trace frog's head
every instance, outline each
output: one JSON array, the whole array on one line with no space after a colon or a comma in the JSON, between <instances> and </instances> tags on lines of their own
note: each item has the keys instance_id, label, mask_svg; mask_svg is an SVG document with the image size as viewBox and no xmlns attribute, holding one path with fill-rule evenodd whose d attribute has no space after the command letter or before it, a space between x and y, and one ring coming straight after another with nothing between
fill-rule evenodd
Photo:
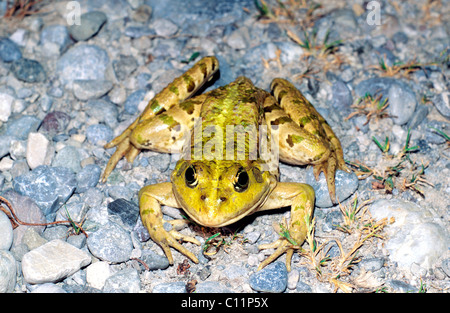
<instances>
[{"instance_id":1,"label":"frog's head","mask_svg":"<svg viewBox=\"0 0 450 313\"><path fill-rule=\"evenodd\" d=\"M267 171L263 172L258 161L212 161L208 162L191 160L180 160L172 174L172 182L174 195L181 206L194 221L204 226L211 227L221 227L232 223L251 213L263 203L276 184L276 178Z\"/></svg>"}]
</instances>

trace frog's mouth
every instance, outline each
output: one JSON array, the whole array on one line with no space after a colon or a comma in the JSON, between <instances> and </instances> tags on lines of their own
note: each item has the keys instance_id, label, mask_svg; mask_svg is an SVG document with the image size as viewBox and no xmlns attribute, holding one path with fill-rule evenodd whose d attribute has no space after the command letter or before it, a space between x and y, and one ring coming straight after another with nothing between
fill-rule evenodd
<instances>
[{"instance_id":1,"label":"frog's mouth","mask_svg":"<svg viewBox=\"0 0 450 313\"><path fill-rule=\"evenodd\" d=\"M255 212L264 205L272 189L271 186L265 189L255 200L246 207L236 208L233 205L229 206L225 205L221 206L219 202L222 200L217 199L214 204L208 203L208 201L203 202L201 205L194 209L190 208L184 200L175 193L175 197L180 205L180 206L192 220L201 225L207 227L222 227L233 223ZM232 200L224 200L228 202Z\"/></svg>"}]
</instances>

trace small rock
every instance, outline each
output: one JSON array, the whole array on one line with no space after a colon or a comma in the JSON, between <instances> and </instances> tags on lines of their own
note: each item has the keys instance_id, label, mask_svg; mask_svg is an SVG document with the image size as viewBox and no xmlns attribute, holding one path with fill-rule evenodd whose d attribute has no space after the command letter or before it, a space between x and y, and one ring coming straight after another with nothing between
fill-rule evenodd
<instances>
[{"instance_id":1,"label":"small rock","mask_svg":"<svg viewBox=\"0 0 450 313\"><path fill-rule=\"evenodd\" d=\"M78 193L83 193L87 191L89 189L94 187L98 184L101 174L101 169L98 165L94 164L88 164L80 171L79 172L76 177L77 181L77 188L75 192Z\"/></svg>"},{"instance_id":2,"label":"small rock","mask_svg":"<svg viewBox=\"0 0 450 313\"><path fill-rule=\"evenodd\" d=\"M250 276L249 281L251 288L256 291L265 292L279 293L284 292L287 286L288 277L288 273L284 262L275 262L266 266L266 267Z\"/></svg>"},{"instance_id":3,"label":"small rock","mask_svg":"<svg viewBox=\"0 0 450 313\"><path fill-rule=\"evenodd\" d=\"M101 80L105 79L105 72L109 62L109 58L107 52L95 45L80 44L82 45L77 45L71 48L58 59L56 67L56 71L61 81L69 87L71 87L74 80Z\"/></svg>"},{"instance_id":4,"label":"small rock","mask_svg":"<svg viewBox=\"0 0 450 313\"><path fill-rule=\"evenodd\" d=\"M387 282L390 287L396 291L403 293L411 293L409 292L417 293L417 288L411 285L399 280L390 280Z\"/></svg>"},{"instance_id":5,"label":"small rock","mask_svg":"<svg viewBox=\"0 0 450 313\"><path fill-rule=\"evenodd\" d=\"M216 281L205 281L207 282L202 282L197 284L196 286L195 293L232 293L233 291L229 289L221 283Z\"/></svg>"},{"instance_id":6,"label":"small rock","mask_svg":"<svg viewBox=\"0 0 450 313\"><path fill-rule=\"evenodd\" d=\"M50 165L51 159L53 155L53 148L50 143L46 136L40 133L29 133L27 144L26 158L28 165L31 169L35 169L39 166L46 165Z\"/></svg>"},{"instance_id":7,"label":"small rock","mask_svg":"<svg viewBox=\"0 0 450 313\"><path fill-rule=\"evenodd\" d=\"M12 112L13 102L14 104L15 99L14 97L7 93L0 93L0 121L3 122L7 122Z\"/></svg>"},{"instance_id":8,"label":"small rock","mask_svg":"<svg viewBox=\"0 0 450 313\"><path fill-rule=\"evenodd\" d=\"M56 216L56 212L62 204L66 202L73 193L76 187L76 180L75 175L70 169L63 167L49 167L45 165L36 167L33 171L15 178L13 182L13 187L15 191L22 195L32 198L41 209L48 221L53 221Z\"/></svg>"},{"instance_id":9,"label":"small rock","mask_svg":"<svg viewBox=\"0 0 450 313\"><path fill-rule=\"evenodd\" d=\"M250 41L250 37L249 32L247 27L240 27L232 32L229 36L226 37L226 43L232 48L238 50L245 49L247 48Z\"/></svg>"},{"instance_id":10,"label":"small rock","mask_svg":"<svg viewBox=\"0 0 450 313\"><path fill-rule=\"evenodd\" d=\"M112 63L113 68L116 76L119 81L122 81L127 79L130 75L132 73L137 69L138 65L137 61L136 60L133 56L121 55L120 55L118 60L114 60Z\"/></svg>"},{"instance_id":11,"label":"small rock","mask_svg":"<svg viewBox=\"0 0 450 313\"><path fill-rule=\"evenodd\" d=\"M351 92L345 83L339 80L335 81L337 82L334 82L331 89L332 93L331 103L333 107L339 110L349 110L351 105L353 104L353 100Z\"/></svg>"},{"instance_id":12,"label":"small rock","mask_svg":"<svg viewBox=\"0 0 450 313\"><path fill-rule=\"evenodd\" d=\"M387 110L392 117L393 120L396 125L404 125L410 120L414 113L417 103L415 95L411 89L405 84L393 84L389 89L388 93L389 103Z\"/></svg>"},{"instance_id":13,"label":"small rock","mask_svg":"<svg viewBox=\"0 0 450 313\"><path fill-rule=\"evenodd\" d=\"M69 35L68 29L62 25L49 25L44 28L41 32L40 39L40 43L44 46L49 43L54 44L58 47L58 52L61 53L65 52L69 46L73 43Z\"/></svg>"},{"instance_id":14,"label":"small rock","mask_svg":"<svg viewBox=\"0 0 450 313\"><path fill-rule=\"evenodd\" d=\"M345 200L351 196L355 192L358 187L359 182L357 177L354 172L348 173L337 169L335 177L336 195L336 199L341 202ZM313 168L308 168L306 175L306 183L312 186L316 194L316 200L315 205L318 207L329 207L334 206L329 195L328 187L326 181L325 176L322 172L319 176L319 181L316 180L313 174Z\"/></svg>"},{"instance_id":15,"label":"small rock","mask_svg":"<svg viewBox=\"0 0 450 313\"><path fill-rule=\"evenodd\" d=\"M111 275L111 271L110 266L107 262L100 261L89 265L86 269L86 280L89 285L94 288L101 290L104 286L106 281Z\"/></svg>"},{"instance_id":16,"label":"small rock","mask_svg":"<svg viewBox=\"0 0 450 313\"><path fill-rule=\"evenodd\" d=\"M87 240L87 246L92 254L102 260L114 263L121 263L129 260L131 253L133 249L133 245L130 234L117 224L109 221L107 224L89 236Z\"/></svg>"},{"instance_id":17,"label":"small rock","mask_svg":"<svg viewBox=\"0 0 450 313\"><path fill-rule=\"evenodd\" d=\"M166 256L163 256L156 253L150 250L144 250L142 253L141 260L145 262L149 269L150 270L154 270L163 269L161 270L168 268L170 264Z\"/></svg>"},{"instance_id":18,"label":"small rock","mask_svg":"<svg viewBox=\"0 0 450 313\"><path fill-rule=\"evenodd\" d=\"M13 240L13 230L10 219L8 217L3 211L0 211L0 250L9 250L12 244Z\"/></svg>"},{"instance_id":19,"label":"small rock","mask_svg":"<svg viewBox=\"0 0 450 313\"><path fill-rule=\"evenodd\" d=\"M25 232L22 238L22 243L26 245L28 248L28 250L32 250L37 248L47 243L48 241L40 235L37 231L32 228L28 228Z\"/></svg>"},{"instance_id":20,"label":"small rock","mask_svg":"<svg viewBox=\"0 0 450 313\"><path fill-rule=\"evenodd\" d=\"M54 167L65 167L69 168L75 173L81 172L80 155L78 149L72 146L65 146L65 147L57 152L53 160L52 165Z\"/></svg>"},{"instance_id":21,"label":"small rock","mask_svg":"<svg viewBox=\"0 0 450 313\"><path fill-rule=\"evenodd\" d=\"M47 114L42 122L41 128L46 131L49 135L53 136L60 133L64 132L67 127L70 120L70 116L67 114L63 112L59 111L55 111Z\"/></svg>"},{"instance_id":22,"label":"small rock","mask_svg":"<svg viewBox=\"0 0 450 313\"><path fill-rule=\"evenodd\" d=\"M46 73L43 67L38 61L23 58L12 62L11 69L12 72L17 79L30 83L34 83L43 82L46 80Z\"/></svg>"},{"instance_id":23,"label":"small rock","mask_svg":"<svg viewBox=\"0 0 450 313\"><path fill-rule=\"evenodd\" d=\"M86 130L86 136L89 142L95 145L102 145L110 141L114 138L113 130L109 127L107 125L99 124L93 124L95 125L90 125Z\"/></svg>"},{"instance_id":24,"label":"small rock","mask_svg":"<svg viewBox=\"0 0 450 313\"><path fill-rule=\"evenodd\" d=\"M0 135L0 159L2 158L9 153L10 148L11 144L14 139L12 136L6 136Z\"/></svg>"},{"instance_id":25,"label":"small rock","mask_svg":"<svg viewBox=\"0 0 450 313\"><path fill-rule=\"evenodd\" d=\"M39 286L31 291L31 293L67 293L63 288L53 283L46 283L39 285Z\"/></svg>"},{"instance_id":26,"label":"small rock","mask_svg":"<svg viewBox=\"0 0 450 313\"><path fill-rule=\"evenodd\" d=\"M139 275L137 270L131 268L127 268L116 273L107 278L104 285L103 292L108 293L136 293L140 291L140 282Z\"/></svg>"},{"instance_id":27,"label":"small rock","mask_svg":"<svg viewBox=\"0 0 450 313\"><path fill-rule=\"evenodd\" d=\"M16 215L20 220L25 221L31 223L45 223L46 221L45 217L40 209L33 200L28 197L21 195L11 190L8 190L1 195L8 200L11 204L14 209ZM14 229L14 238L13 245L16 246L22 244L22 239L24 235L29 228L33 228L38 234L42 234L46 226L34 226L20 225Z\"/></svg>"},{"instance_id":28,"label":"small rock","mask_svg":"<svg viewBox=\"0 0 450 313\"><path fill-rule=\"evenodd\" d=\"M100 29L107 20L107 16L103 12L97 11L93 11L82 14L80 18L80 25L75 24L71 25L69 29L70 34L74 40L79 41L83 41L87 40L97 34Z\"/></svg>"},{"instance_id":29,"label":"small rock","mask_svg":"<svg viewBox=\"0 0 450 313\"><path fill-rule=\"evenodd\" d=\"M125 112L131 115L138 113L138 106L141 101L144 100L145 95L147 94L147 90L143 89L139 89L128 96L128 97L124 104Z\"/></svg>"},{"instance_id":30,"label":"small rock","mask_svg":"<svg viewBox=\"0 0 450 313\"><path fill-rule=\"evenodd\" d=\"M434 222L432 213L424 207L420 207L413 203L396 199L386 200L376 200L369 209L374 219L379 220L385 217L389 218L394 217L396 221L385 229L389 238L385 244L386 249L390 252L389 257L390 260L397 263L399 267L409 270L413 263L425 268L429 268L433 266L434 262L446 251L449 243L449 237L444 228Z\"/></svg>"},{"instance_id":31,"label":"small rock","mask_svg":"<svg viewBox=\"0 0 450 313\"><path fill-rule=\"evenodd\" d=\"M178 282L174 282L162 283L157 285L153 287L152 293L186 293L185 282L179 281Z\"/></svg>"},{"instance_id":32,"label":"small rock","mask_svg":"<svg viewBox=\"0 0 450 313\"><path fill-rule=\"evenodd\" d=\"M124 224L133 227L136 223L139 216L139 206L134 203L122 198L119 198L112 202L107 205L108 213L112 215L118 215L121 219Z\"/></svg>"},{"instance_id":33,"label":"small rock","mask_svg":"<svg viewBox=\"0 0 450 313\"><path fill-rule=\"evenodd\" d=\"M49 282L56 282L75 273L81 268L87 265L91 262L91 258L87 252L78 249L63 241L57 239L49 242L25 254L22 260L22 271L26 282L33 284L37 284Z\"/></svg>"},{"instance_id":34,"label":"small rock","mask_svg":"<svg viewBox=\"0 0 450 313\"><path fill-rule=\"evenodd\" d=\"M383 258L365 258L358 264L367 271L369 271L374 272L380 270L384 265L385 259Z\"/></svg>"},{"instance_id":35,"label":"small rock","mask_svg":"<svg viewBox=\"0 0 450 313\"><path fill-rule=\"evenodd\" d=\"M154 30L158 36L168 37L174 35L178 30L178 26L174 24L174 23L167 19L157 19L152 22L151 26Z\"/></svg>"},{"instance_id":36,"label":"small rock","mask_svg":"<svg viewBox=\"0 0 450 313\"><path fill-rule=\"evenodd\" d=\"M92 99L100 98L111 90L113 86L112 82L108 80L73 80L73 90L74 96L78 99L82 101L86 101Z\"/></svg>"},{"instance_id":37,"label":"small rock","mask_svg":"<svg viewBox=\"0 0 450 313\"><path fill-rule=\"evenodd\" d=\"M450 258L448 258L442 261L442 268L446 275L450 277Z\"/></svg>"},{"instance_id":38,"label":"small rock","mask_svg":"<svg viewBox=\"0 0 450 313\"><path fill-rule=\"evenodd\" d=\"M311 286L307 284L301 280L299 280L296 287L296 291L300 293L311 293L313 292Z\"/></svg>"},{"instance_id":39,"label":"small rock","mask_svg":"<svg viewBox=\"0 0 450 313\"><path fill-rule=\"evenodd\" d=\"M4 250L0 250L0 293L9 293L13 292L16 284L16 267L17 269L16 261L14 257L11 252Z\"/></svg>"},{"instance_id":40,"label":"small rock","mask_svg":"<svg viewBox=\"0 0 450 313\"><path fill-rule=\"evenodd\" d=\"M440 113L445 117L450 119L450 91L446 91L436 95L433 99L433 103L439 112Z\"/></svg>"},{"instance_id":41,"label":"small rock","mask_svg":"<svg viewBox=\"0 0 450 313\"><path fill-rule=\"evenodd\" d=\"M9 136L13 136L20 140L27 140L29 133L37 131L38 128L41 123L41 120L34 116L28 115L23 115L18 118L12 121L8 121L7 129L5 135Z\"/></svg>"},{"instance_id":42,"label":"small rock","mask_svg":"<svg viewBox=\"0 0 450 313\"><path fill-rule=\"evenodd\" d=\"M7 38L0 38L0 59L4 62L12 62L18 60L22 58L22 54L19 47L11 40Z\"/></svg>"},{"instance_id":43,"label":"small rock","mask_svg":"<svg viewBox=\"0 0 450 313\"><path fill-rule=\"evenodd\" d=\"M101 123L103 123L113 129L115 128L118 122L117 120L118 114L117 106L113 103L102 99L92 99L87 102L86 107L86 113L90 116L95 118Z\"/></svg>"},{"instance_id":44,"label":"small rock","mask_svg":"<svg viewBox=\"0 0 450 313\"><path fill-rule=\"evenodd\" d=\"M299 271L294 269L295 270L290 270L292 271L288 273L288 278L287 287L292 290L295 289L296 289L300 276L300 272Z\"/></svg>"}]
</instances>

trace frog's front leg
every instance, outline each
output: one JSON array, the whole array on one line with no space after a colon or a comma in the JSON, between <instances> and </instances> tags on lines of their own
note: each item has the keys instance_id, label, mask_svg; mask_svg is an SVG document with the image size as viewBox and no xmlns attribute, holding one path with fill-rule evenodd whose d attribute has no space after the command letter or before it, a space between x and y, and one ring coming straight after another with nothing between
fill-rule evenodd
<instances>
[{"instance_id":1,"label":"frog's front leg","mask_svg":"<svg viewBox=\"0 0 450 313\"><path fill-rule=\"evenodd\" d=\"M286 252L286 266L288 271L290 271L291 265L291 258L295 249L299 249L306 238L308 230L308 224L313 215L315 195L313 188L307 184L297 183L278 183L266 202L260 210L267 210L291 206L291 216L287 228L290 237L288 240L284 235L276 241L270 244L260 245L258 249L263 249L276 248L276 251L261 263L258 268L258 271Z\"/></svg>"},{"instance_id":2,"label":"frog's front leg","mask_svg":"<svg viewBox=\"0 0 450 313\"><path fill-rule=\"evenodd\" d=\"M176 79L159 93L152 99L144 99L148 104L144 110L140 115L123 133L104 146L105 149L118 147L111 157L107 165L101 178L101 182L106 182L107 178L113 170L121 158L125 156L128 162L132 162L139 153L142 148L134 145L131 139L134 130L141 125L156 116L160 115L165 111L167 111L175 105L189 98L197 92L206 82L210 80L219 67L218 60L214 57L204 57L185 73Z\"/></svg>"},{"instance_id":3,"label":"frog's front leg","mask_svg":"<svg viewBox=\"0 0 450 313\"><path fill-rule=\"evenodd\" d=\"M200 245L199 241L192 237L183 235L177 231L177 227L188 222L187 220L180 220L164 221L161 209L161 204L179 208L179 206L172 191L172 183L160 183L143 187L139 192L139 202L141 219L148 231L152 240L161 246L165 253L168 259L170 264L173 264L173 259L170 247L174 248L191 259L193 262L198 263L198 259L195 255L180 244L178 240L189 242Z\"/></svg>"}]
</instances>

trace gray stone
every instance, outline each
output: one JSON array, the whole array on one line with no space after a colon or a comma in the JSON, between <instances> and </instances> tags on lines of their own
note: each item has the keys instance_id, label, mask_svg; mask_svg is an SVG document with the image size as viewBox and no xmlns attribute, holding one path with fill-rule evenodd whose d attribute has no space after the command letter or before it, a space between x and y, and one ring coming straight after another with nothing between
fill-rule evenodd
<instances>
[{"instance_id":1,"label":"gray stone","mask_svg":"<svg viewBox=\"0 0 450 313\"><path fill-rule=\"evenodd\" d=\"M396 221L385 229L389 238L385 244L386 249L390 252L389 257L390 260L397 263L399 267L408 270L414 262L424 268L431 268L436 261L446 252L449 244L449 238L446 230L434 221L432 212L424 207L420 207L413 203L396 199L386 200L382 199L374 202L369 209L374 219L379 220L385 217L389 218L394 217Z\"/></svg>"},{"instance_id":2,"label":"gray stone","mask_svg":"<svg viewBox=\"0 0 450 313\"><path fill-rule=\"evenodd\" d=\"M30 132L35 132L38 128L41 123L40 119L34 116L28 115L23 115L12 121L8 121L7 128L5 135L9 136L13 136L20 140L27 140L28 136Z\"/></svg>"},{"instance_id":3,"label":"gray stone","mask_svg":"<svg viewBox=\"0 0 450 313\"><path fill-rule=\"evenodd\" d=\"M95 124L87 127L86 131L86 135L89 142L96 145L98 144L102 145L112 140L114 137L113 131L109 126L101 124Z\"/></svg>"},{"instance_id":4,"label":"gray stone","mask_svg":"<svg viewBox=\"0 0 450 313\"><path fill-rule=\"evenodd\" d=\"M80 18L80 25L74 24L69 27L69 31L73 39L77 41L83 41L87 40L97 34L100 29L107 20L107 16L103 12L97 11L93 11L82 14Z\"/></svg>"},{"instance_id":5,"label":"gray stone","mask_svg":"<svg viewBox=\"0 0 450 313\"><path fill-rule=\"evenodd\" d=\"M31 291L31 293L67 293L63 288L53 283L46 283L39 285L39 286Z\"/></svg>"},{"instance_id":6,"label":"gray stone","mask_svg":"<svg viewBox=\"0 0 450 313\"><path fill-rule=\"evenodd\" d=\"M33 284L38 284L50 282L57 282L73 274L83 267L91 263L91 258L89 254L63 241L57 239L49 242L25 254L22 260L22 271L26 282Z\"/></svg>"},{"instance_id":7,"label":"gray stone","mask_svg":"<svg viewBox=\"0 0 450 313\"><path fill-rule=\"evenodd\" d=\"M87 245L91 253L98 258L102 260L114 263L121 263L129 260L133 249L133 245L130 234L120 226L117 224L109 221L107 224L89 236L87 240Z\"/></svg>"},{"instance_id":8,"label":"gray stone","mask_svg":"<svg viewBox=\"0 0 450 313\"><path fill-rule=\"evenodd\" d=\"M0 250L0 293L9 293L13 292L16 284L16 261L13 255L8 251Z\"/></svg>"},{"instance_id":9,"label":"gray stone","mask_svg":"<svg viewBox=\"0 0 450 313\"><path fill-rule=\"evenodd\" d=\"M105 72L109 62L109 58L107 52L95 45L82 44L70 48L66 53L61 56L57 62L56 71L61 81L71 87L74 80L101 80L105 79Z\"/></svg>"},{"instance_id":10,"label":"gray stone","mask_svg":"<svg viewBox=\"0 0 450 313\"><path fill-rule=\"evenodd\" d=\"M70 169L75 173L77 173L81 171L80 155L77 148L76 148L72 146L65 146L65 147L57 152L53 160L52 165L54 167L66 167Z\"/></svg>"},{"instance_id":11,"label":"gray stone","mask_svg":"<svg viewBox=\"0 0 450 313\"><path fill-rule=\"evenodd\" d=\"M49 25L44 28L41 32L40 38L40 42L43 46L49 43L56 44L58 48L60 53L62 53L66 51L70 44L74 43L73 42L69 35L67 28L63 25Z\"/></svg>"},{"instance_id":12,"label":"gray stone","mask_svg":"<svg viewBox=\"0 0 450 313\"><path fill-rule=\"evenodd\" d=\"M251 288L256 291L265 292L279 293L284 292L287 286L288 274L285 263L280 261L269 264L261 270L255 273L250 276L249 281Z\"/></svg>"},{"instance_id":13,"label":"gray stone","mask_svg":"<svg viewBox=\"0 0 450 313\"><path fill-rule=\"evenodd\" d=\"M105 284L103 288L103 292L108 293L136 293L140 291L140 282L139 275L137 270L131 268L127 268L116 273L110 276L106 279Z\"/></svg>"},{"instance_id":14,"label":"gray stone","mask_svg":"<svg viewBox=\"0 0 450 313\"><path fill-rule=\"evenodd\" d=\"M393 120L395 124L399 125L403 125L407 123L413 115L416 107L417 103L415 95L411 89L405 84L393 84L389 89L388 93L389 101L389 105L387 109Z\"/></svg>"},{"instance_id":15,"label":"gray stone","mask_svg":"<svg viewBox=\"0 0 450 313\"><path fill-rule=\"evenodd\" d=\"M358 187L359 182L357 177L354 172L348 173L337 169L335 177L336 195L336 199L341 202L345 200L351 196L355 192ZM306 183L313 187L316 195L316 200L315 205L318 207L329 207L334 206L329 195L328 187L326 181L325 176L322 172L319 176L319 181L316 180L313 174L313 168L308 168L306 176Z\"/></svg>"},{"instance_id":16,"label":"gray stone","mask_svg":"<svg viewBox=\"0 0 450 313\"><path fill-rule=\"evenodd\" d=\"M22 54L19 47L11 40L7 38L0 38L0 59L4 62L10 62L18 60L22 58Z\"/></svg>"},{"instance_id":17,"label":"gray stone","mask_svg":"<svg viewBox=\"0 0 450 313\"><path fill-rule=\"evenodd\" d=\"M46 73L43 67L38 61L23 58L12 62L11 66L11 70L16 78L22 81L30 83L35 83L44 82L46 79Z\"/></svg>"},{"instance_id":18,"label":"gray stone","mask_svg":"<svg viewBox=\"0 0 450 313\"><path fill-rule=\"evenodd\" d=\"M186 293L185 282L180 281L178 282L174 282L162 283L157 285L153 287L152 293Z\"/></svg>"},{"instance_id":19,"label":"gray stone","mask_svg":"<svg viewBox=\"0 0 450 313\"><path fill-rule=\"evenodd\" d=\"M446 91L436 95L433 99L433 103L439 112L440 113L445 117L450 119L450 91Z\"/></svg>"},{"instance_id":20,"label":"gray stone","mask_svg":"<svg viewBox=\"0 0 450 313\"><path fill-rule=\"evenodd\" d=\"M75 192L78 193L83 193L92 188L98 185L102 170L101 169L98 165L94 164L88 164L80 171L78 173L76 177L77 181L77 188Z\"/></svg>"},{"instance_id":21,"label":"gray stone","mask_svg":"<svg viewBox=\"0 0 450 313\"><path fill-rule=\"evenodd\" d=\"M76 180L75 175L70 169L63 167L51 167L45 165L39 166L32 171L24 175L15 178L13 182L13 187L15 191L22 195L32 198L40 208L46 217L48 221L53 221L57 211L62 204L66 202L73 193L76 187Z\"/></svg>"},{"instance_id":22,"label":"gray stone","mask_svg":"<svg viewBox=\"0 0 450 313\"><path fill-rule=\"evenodd\" d=\"M73 92L76 98L80 100L85 101L92 99L100 98L108 92L113 88L113 84L111 81L102 79L100 80L86 80L73 80Z\"/></svg>"}]
</instances>

